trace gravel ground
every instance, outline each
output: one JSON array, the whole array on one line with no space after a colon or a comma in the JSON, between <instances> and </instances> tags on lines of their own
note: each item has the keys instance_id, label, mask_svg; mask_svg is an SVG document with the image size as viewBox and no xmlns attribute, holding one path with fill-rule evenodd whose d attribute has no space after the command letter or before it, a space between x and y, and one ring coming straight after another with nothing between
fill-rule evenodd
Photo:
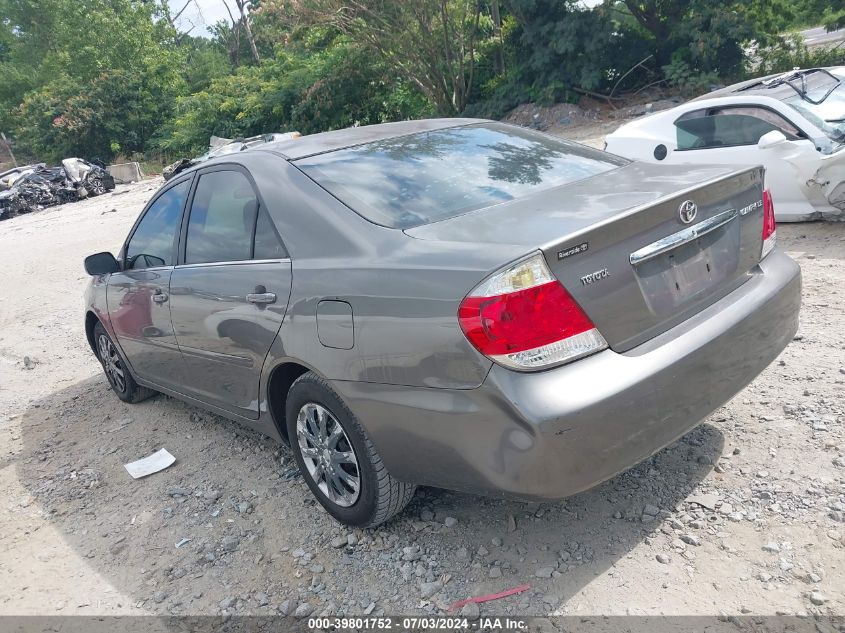
<instances>
[{"instance_id":1,"label":"gravel ground","mask_svg":"<svg viewBox=\"0 0 845 633\"><path fill-rule=\"evenodd\" d=\"M529 591L479 607L482 614L842 614L845 609L845 436L845 224L781 225L779 243L801 263L806 283L800 333L779 359L749 387L690 434L637 467L592 490L560 503L527 505L421 488L401 517L374 531L348 530L333 522L314 501L292 464L289 451L246 429L162 395L133 407L113 397L82 333L83 255L118 246L159 181L119 187L114 194L0 222L0 518L0 614L411 614L440 613L456 600L530 583ZM178 459L171 468L142 480L131 480L121 465L165 447Z\"/></svg>"}]
</instances>

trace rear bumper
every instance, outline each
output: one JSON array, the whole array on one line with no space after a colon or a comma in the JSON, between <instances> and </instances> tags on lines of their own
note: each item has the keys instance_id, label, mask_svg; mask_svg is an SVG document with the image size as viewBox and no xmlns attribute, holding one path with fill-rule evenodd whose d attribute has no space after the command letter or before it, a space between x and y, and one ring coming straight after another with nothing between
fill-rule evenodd
<instances>
[{"instance_id":1,"label":"rear bumper","mask_svg":"<svg viewBox=\"0 0 845 633\"><path fill-rule=\"evenodd\" d=\"M475 493L555 500L585 490L640 462L689 431L748 384L781 353L797 331L801 289L800 269L790 258L776 249L744 285L687 321L623 355L609 350L566 366L539 373L516 373L495 365L481 387L471 390L446 390L345 382L333 383L369 433L387 468L400 480Z\"/></svg>"}]
</instances>

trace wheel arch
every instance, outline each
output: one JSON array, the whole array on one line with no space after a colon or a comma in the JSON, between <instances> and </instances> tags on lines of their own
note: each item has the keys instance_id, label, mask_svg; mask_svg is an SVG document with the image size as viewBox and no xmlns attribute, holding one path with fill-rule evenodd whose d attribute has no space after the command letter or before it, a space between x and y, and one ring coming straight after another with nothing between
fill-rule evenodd
<instances>
[{"instance_id":1,"label":"wheel arch","mask_svg":"<svg viewBox=\"0 0 845 633\"><path fill-rule=\"evenodd\" d=\"M286 414L286 408L287 398L291 387L296 380L305 373L314 370L301 363L293 360L289 360L280 363L271 370L267 386L267 399L269 412L278 432L285 443L290 444L290 440L287 433Z\"/></svg>"},{"instance_id":2,"label":"wheel arch","mask_svg":"<svg viewBox=\"0 0 845 633\"><path fill-rule=\"evenodd\" d=\"M89 310L86 314L85 321L85 330L86 338L92 351L96 355L98 355L96 345L94 338L94 329L97 323L102 323L98 317L93 311Z\"/></svg>"}]
</instances>

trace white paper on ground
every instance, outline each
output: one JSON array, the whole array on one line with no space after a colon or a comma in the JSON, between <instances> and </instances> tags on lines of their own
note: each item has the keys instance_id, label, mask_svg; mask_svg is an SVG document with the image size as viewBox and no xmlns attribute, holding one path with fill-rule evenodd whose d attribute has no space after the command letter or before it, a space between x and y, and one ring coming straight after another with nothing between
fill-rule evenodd
<instances>
[{"instance_id":1,"label":"white paper on ground","mask_svg":"<svg viewBox=\"0 0 845 633\"><path fill-rule=\"evenodd\" d=\"M133 478L138 479L163 470L171 465L175 462L175 457L170 454L166 449L163 448L158 451L146 457L131 463L125 464L124 466L128 472Z\"/></svg>"}]
</instances>

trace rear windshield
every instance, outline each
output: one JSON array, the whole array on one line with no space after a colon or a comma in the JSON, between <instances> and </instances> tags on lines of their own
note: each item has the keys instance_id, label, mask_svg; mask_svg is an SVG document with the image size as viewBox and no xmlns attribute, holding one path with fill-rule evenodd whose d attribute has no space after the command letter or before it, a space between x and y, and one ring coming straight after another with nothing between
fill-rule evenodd
<instances>
[{"instance_id":1,"label":"rear windshield","mask_svg":"<svg viewBox=\"0 0 845 633\"><path fill-rule=\"evenodd\" d=\"M294 163L310 177L348 206L370 221L387 227L404 229L434 222L593 176L627 164L625 159L525 129L494 123L483 123L398 137L300 159Z\"/></svg>"}]
</instances>

